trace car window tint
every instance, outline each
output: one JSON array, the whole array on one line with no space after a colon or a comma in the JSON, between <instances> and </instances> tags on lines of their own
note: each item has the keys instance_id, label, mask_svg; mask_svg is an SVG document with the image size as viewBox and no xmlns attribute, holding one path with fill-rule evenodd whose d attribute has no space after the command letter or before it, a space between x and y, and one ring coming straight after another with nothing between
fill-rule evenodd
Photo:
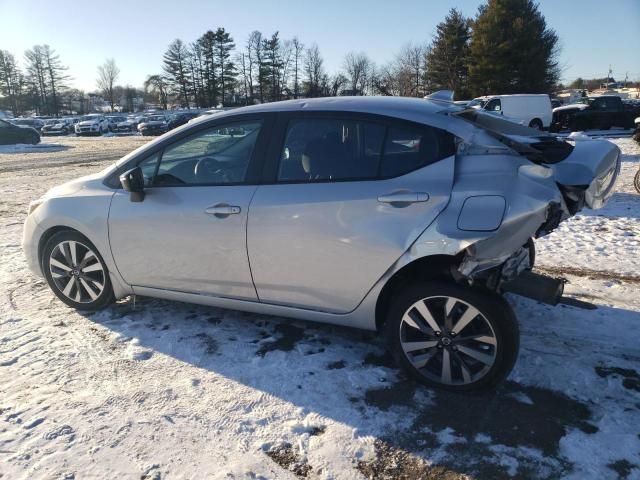
<instances>
[{"instance_id":1,"label":"car window tint","mask_svg":"<svg viewBox=\"0 0 640 480\"><path fill-rule=\"evenodd\" d=\"M0 120L0 128L8 128L9 126L10 125L6 122L2 120Z\"/></svg>"},{"instance_id":2,"label":"car window tint","mask_svg":"<svg viewBox=\"0 0 640 480\"><path fill-rule=\"evenodd\" d=\"M431 127L392 126L388 131L380 168L380 176L384 178L399 176L455 154L455 143L453 134Z\"/></svg>"},{"instance_id":3,"label":"car window tint","mask_svg":"<svg viewBox=\"0 0 640 480\"><path fill-rule=\"evenodd\" d=\"M278 176L278 181L304 181L311 182L333 180L361 179L376 178L386 127L374 123L337 119L299 119L289 122L281 155Z\"/></svg>"},{"instance_id":4,"label":"car window tint","mask_svg":"<svg viewBox=\"0 0 640 480\"><path fill-rule=\"evenodd\" d=\"M247 170L261 126L261 121L252 121L236 123L204 130L165 148L163 152L157 174L153 180L153 186L163 186L240 183L245 180Z\"/></svg>"}]
</instances>

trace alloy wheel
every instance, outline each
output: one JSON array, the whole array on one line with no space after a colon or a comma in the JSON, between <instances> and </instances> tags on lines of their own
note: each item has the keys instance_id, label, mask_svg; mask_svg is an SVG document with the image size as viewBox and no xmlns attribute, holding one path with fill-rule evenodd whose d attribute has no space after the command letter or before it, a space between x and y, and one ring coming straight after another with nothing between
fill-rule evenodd
<instances>
[{"instance_id":1,"label":"alloy wheel","mask_svg":"<svg viewBox=\"0 0 640 480\"><path fill-rule=\"evenodd\" d=\"M427 379L443 385L464 385L476 382L488 373L496 361L498 340L492 326L483 313L471 304L455 297L445 296L434 296L419 300L409 307L404 314L400 323L400 343L405 356L416 370Z\"/></svg>"},{"instance_id":2,"label":"alloy wheel","mask_svg":"<svg viewBox=\"0 0 640 480\"><path fill-rule=\"evenodd\" d=\"M53 282L58 290L67 298L77 303L91 303L97 300L104 290L106 281L106 269L96 253L86 245L78 241L66 240L61 242L52 249L49 258L49 268Z\"/></svg>"}]
</instances>

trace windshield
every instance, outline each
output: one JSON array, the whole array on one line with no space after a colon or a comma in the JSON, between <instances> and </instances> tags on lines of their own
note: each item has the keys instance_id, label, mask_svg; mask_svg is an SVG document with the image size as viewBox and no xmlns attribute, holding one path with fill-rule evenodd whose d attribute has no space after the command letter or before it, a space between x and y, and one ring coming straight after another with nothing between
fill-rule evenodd
<instances>
[{"instance_id":1,"label":"windshield","mask_svg":"<svg viewBox=\"0 0 640 480\"><path fill-rule=\"evenodd\" d=\"M161 121L159 122L165 121L165 117L160 115L153 115L146 120L149 121Z\"/></svg>"},{"instance_id":2,"label":"windshield","mask_svg":"<svg viewBox=\"0 0 640 480\"><path fill-rule=\"evenodd\" d=\"M100 116L98 115L87 115L80 118L80 121L98 121L100 118Z\"/></svg>"}]
</instances>

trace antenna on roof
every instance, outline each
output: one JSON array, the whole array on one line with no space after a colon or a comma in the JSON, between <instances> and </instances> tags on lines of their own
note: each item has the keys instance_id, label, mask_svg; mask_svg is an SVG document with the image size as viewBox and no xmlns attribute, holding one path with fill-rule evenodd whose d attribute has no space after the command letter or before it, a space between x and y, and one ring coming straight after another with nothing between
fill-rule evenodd
<instances>
[{"instance_id":1,"label":"antenna on roof","mask_svg":"<svg viewBox=\"0 0 640 480\"><path fill-rule=\"evenodd\" d=\"M450 90L441 90L433 93L424 97L424 98L433 102L449 104L454 102L454 91Z\"/></svg>"}]
</instances>

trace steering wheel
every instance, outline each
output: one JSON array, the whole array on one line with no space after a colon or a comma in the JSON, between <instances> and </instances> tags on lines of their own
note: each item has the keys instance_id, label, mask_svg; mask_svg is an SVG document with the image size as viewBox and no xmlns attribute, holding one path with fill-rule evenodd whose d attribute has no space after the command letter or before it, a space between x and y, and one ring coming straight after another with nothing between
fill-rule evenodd
<instances>
[{"instance_id":1,"label":"steering wheel","mask_svg":"<svg viewBox=\"0 0 640 480\"><path fill-rule=\"evenodd\" d=\"M203 157L195 164L194 173L195 177L200 180L207 183L212 182L229 183L229 180L226 169L223 163L217 160L213 157Z\"/></svg>"}]
</instances>

